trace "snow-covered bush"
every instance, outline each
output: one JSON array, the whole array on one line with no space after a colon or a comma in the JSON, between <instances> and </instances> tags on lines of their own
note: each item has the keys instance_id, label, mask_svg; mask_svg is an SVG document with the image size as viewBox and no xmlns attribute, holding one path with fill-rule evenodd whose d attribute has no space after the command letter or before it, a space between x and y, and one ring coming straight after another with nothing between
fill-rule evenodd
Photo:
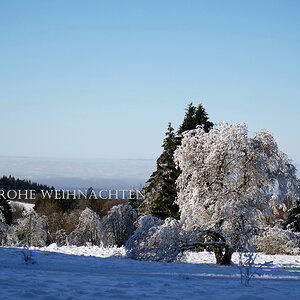
<instances>
[{"instance_id":1,"label":"snow-covered bush","mask_svg":"<svg viewBox=\"0 0 300 300\"><path fill-rule=\"evenodd\" d=\"M119 247L125 244L128 239L133 233L135 229L135 225L134 224L137 218L137 211L127 204L121 204L112 207L109 211L107 215L102 219L101 224L101 240L104 246L111 246L116 245Z\"/></svg>"},{"instance_id":2,"label":"snow-covered bush","mask_svg":"<svg viewBox=\"0 0 300 300\"><path fill-rule=\"evenodd\" d=\"M53 234L53 241L59 245L67 245L68 243L67 244L68 238L68 236L65 230L63 229L61 229L57 231Z\"/></svg>"},{"instance_id":3,"label":"snow-covered bush","mask_svg":"<svg viewBox=\"0 0 300 300\"><path fill-rule=\"evenodd\" d=\"M179 221L171 218L168 218L164 221L148 215L140 218L138 227L134 233L129 239L126 244L126 249L128 249L128 256L134 259L154 261L163 261L170 262L176 260L177 256L180 252L180 233L181 227Z\"/></svg>"},{"instance_id":4,"label":"snow-covered bush","mask_svg":"<svg viewBox=\"0 0 300 300\"><path fill-rule=\"evenodd\" d=\"M100 223L100 218L95 212L88 208L85 208L80 215L78 223L74 231L70 233L70 234L67 238L67 240L68 244L80 246L87 245L85 244L89 243L93 245L100 245L100 232L101 228Z\"/></svg>"},{"instance_id":5,"label":"snow-covered bush","mask_svg":"<svg viewBox=\"0 0 300 300\"><path fill-rule=\"evenodd\" d=\"M272 227L268 227L264 232L257 236L253 237L253 243L257 251L262 252L268 254L279 254L300 255L300 234L286 230L284 230L276 226Z\"/></svg>"}]
</instances>

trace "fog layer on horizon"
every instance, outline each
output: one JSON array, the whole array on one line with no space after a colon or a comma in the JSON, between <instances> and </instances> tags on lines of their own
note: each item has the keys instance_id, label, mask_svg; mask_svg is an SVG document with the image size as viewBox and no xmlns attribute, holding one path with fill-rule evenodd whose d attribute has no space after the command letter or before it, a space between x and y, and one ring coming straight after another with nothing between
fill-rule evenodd
<instances>
[{"instance_id":1,"label":"fog layer on horizon","mask_svg":"<svg viewBox=\"0 0 300 300\"><path fill-rule=\"evenodd\" d=\"M136 187L137 188L145 183L155 168L155 160L131 159L69 159L49 158L27 157L8 157L0 156L0 165L1 175L11 175L23 179L28 179L40 183L64 189L67 188L87 188L91 186L98 188L116 188L116 189Z\"/></svg>"}]
</instances>

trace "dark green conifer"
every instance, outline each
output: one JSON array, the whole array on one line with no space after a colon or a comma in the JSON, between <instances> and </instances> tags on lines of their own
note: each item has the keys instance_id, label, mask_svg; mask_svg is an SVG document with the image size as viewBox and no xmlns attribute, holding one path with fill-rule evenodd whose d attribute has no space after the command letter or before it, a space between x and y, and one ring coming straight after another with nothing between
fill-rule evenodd
<instances>
[{"instance_id":1,"label":"dark green conifer","mask_svg":"<svg viewBox=\"0 0 300 300\"><path fill-rule=\"evenodd\" d=\"M288 216L286 220L283 224L283 229L287 229L296 232L300 232L300 206L296 206L288 211Z\"/></svg>"},{"instance_id":2,"label":"dark green conifer","mask_svg":"<svg viewBox=\"0 0 300 300\"><path fill-rule=\"evenodd\" d=\"M208 116L202 104L199 104L196 108L191 102L186 110L186 114L182 124L179 128L178 132L179 142L179 144L181 140L181 136L183 132L189 130L194 129L199 125L203 125L204 127L205 132L207 132L213 127L213 123L209 121Z\"/></svg>"},{"instance_id":3,"label":"dark green conifer","mask_svg":"<svg viewBox=\"0 0 300 300\"><path fill-rule=\"evenodd\" d=\"M143 194L145 195L145 199L140 207L140 214L144 215L149 214L162 219L169 217L180 218L178 206L174 204L174 202L177 196L176 181L180 173L180 172L175 166L173 158L174 153L177 147L181 142L183 132L197 127L197 125L203 125L206 132L207 132L212 128L213 124L208 120L208 116L205 110L201 104L196 107L191 103L187 107L185 117L176 135L170 123L169 124L168 129L166 133L166 137L163 142L163 151L156 163L156 171L153 172L143 189Z\"/></svg>"},{"instance_id":4,"label":"dark green conifer","mask_svg":"<svg viewBox=\"0 0 300 300\"><path fill-rule=\"evenodd\" d=\"M141 214L148 214L164 219L171 216L171 217L179 218L178 206L173 204L177 194L176 185L174 184L179 174L178 168L176 169L173 157L174 152L177 146L176 138L174 130L169 122L167 133L166 131L166 137L163 142L163 151L156 163L156 171L154 171L143 190L145 196L145 200L140 209Z\"/></svg>"},{"instance_id":5,"label":"dark green conifer","mask_svg":"<svg viewBox=\"0 0 300 300\"><path fill-rule=\"evenodd\" d=\"M5 223L9 225L11 225L13 220L12 213L11 205L9 204L8 200L0 197L0 209L3 214L5 219Z\"/></svg>"}]
</instances>

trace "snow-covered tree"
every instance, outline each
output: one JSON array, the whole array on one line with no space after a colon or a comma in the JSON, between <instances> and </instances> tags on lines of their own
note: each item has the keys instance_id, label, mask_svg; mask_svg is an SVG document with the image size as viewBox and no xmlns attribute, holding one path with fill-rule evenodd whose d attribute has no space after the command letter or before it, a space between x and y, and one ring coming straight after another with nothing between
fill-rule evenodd
<instances>
[{"instance_id":1,"label":"snow-covered tree","mask_svg":"<svg viewBox=\"0 0 300 300\"><path fill-rule=\"evenodd\" d=\"M272 135L267 132L258 132L254 138L249 138L247 128L245 124L230 125L222 123L207 132L201 127L184 133L181 145L175 152L175 160L181 171L177 184L179 190L177 202L180 208L183 229L192 231L196 228L217 233L224 239L229 247L227 258L223 263L228 263L232 251L245 246L245 241L273 220L272 217L277 214L279 210L286 210L288 204L296 202L299 198L298 182L295 173L295 168L284 153L280 151Z\"/></svg>"},{"instance_id":2,"label":"snow-covered tree","mask_svg":"<svg viewBox=\"0 0 300 300\"><path fill-rule=\"evenodd\" d=\"M18 219L17 224L13 226L14 228L14 234L18 241L18 245L37 246L45 246L47 243L47 218L43 216L39 216L37 213L31 210L24 214L24 218Z\"/></svg>"},{"instance_id":3,"label":"snow-covered tree","mask_svg":"<svg viewBox=\"0 0 300 300\"><path fill-rule=\"evenodd\" d=\"M127 250L127 255L131 258L140 260L159 261L172 262L177 261L181 261L183 252L186 250L192 250L202 248L204 248L215 251L216 255L219 255L218 251L223 248L228 247L222 237L215 232L202 230L183 230L181 221L172 218L168 218L164 220L159 219L152 216L148 215L140 218L138 224L137 228L132 236L128 240L125 246ZM216 245L219 248L215 249Z\"/></svg>"},{"instance_id":4,"label":"snow-covered tree","mask_svg":"<svg viewBox=\"0 0 300 300\"><path fill-rule=\"evenodd\" d=\"M6 239L8 228L9 227L5 222L5 217L3 213L2 214L1 206L0 208L0 245L3 246L6 244Z\"/></svg>"},{"instance_id":5,"label":"snow-covered tree","mask_svg":"<svg viewBox=\"0 0 300 300\"><path fill-rule=\"evenodd\" d=\"M101 221L101 240L105 246L109 246L116 245L119 247L125 244L127 240L133 233L135 229L134 223L137 218L137 214L136 210L131 207L130 205L126 204L121 204L112 207L109 211L107 215Z\"/></svg>"},{"instance_id":6,"label":"snow-covered tree","mask_svg":"<svg viewBox=\"0 0 300 300\"><path fill-rule=\"evenodd\" d=\"M81 212L78 223L74 231L70 233L70 234L67 238L68 243L72 245L75 245L80 246L85 245L89 243L93 245L100 245L100 230L101 232L100 220L99 216L95 212L88 208L87 208Z\"/></svg>"}]
</instances>

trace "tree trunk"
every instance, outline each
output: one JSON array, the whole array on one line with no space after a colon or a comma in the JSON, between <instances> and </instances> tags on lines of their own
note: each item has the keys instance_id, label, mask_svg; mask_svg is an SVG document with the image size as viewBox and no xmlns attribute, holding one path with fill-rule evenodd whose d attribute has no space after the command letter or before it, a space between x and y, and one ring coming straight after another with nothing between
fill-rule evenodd
<instances>
[{"instance_id":1,"label":"tree trunk","mask_svg":"<svg viewBox=\"0 0 300 300\"><path fill-rule=\"evenodd\" d=\"M219 234L215 232L211 231L200 231L200 235L198 238L199 242L197 241L193 243L189 243L185 241L185 242L180 248L181 251L188 250L194 250L199 247L204 248L210 251L213 251L215 255L216 261L217 264L222 265L231 265L231 259L233 252L233 251L226 243L225 239Z\"/></svg>"},{"instance_id":2,"label":"tree trunk","mask_svg":"<svg viewBox=\"0 0 300 300\"><path fill-rule=\"evenodd\" d=\"M230 248L226 245L225 247L220 247L214 246L213 249L216 259L216 263L220 265L230 265L231 263L232 252Z\"/></svg>"}]
</instances>

